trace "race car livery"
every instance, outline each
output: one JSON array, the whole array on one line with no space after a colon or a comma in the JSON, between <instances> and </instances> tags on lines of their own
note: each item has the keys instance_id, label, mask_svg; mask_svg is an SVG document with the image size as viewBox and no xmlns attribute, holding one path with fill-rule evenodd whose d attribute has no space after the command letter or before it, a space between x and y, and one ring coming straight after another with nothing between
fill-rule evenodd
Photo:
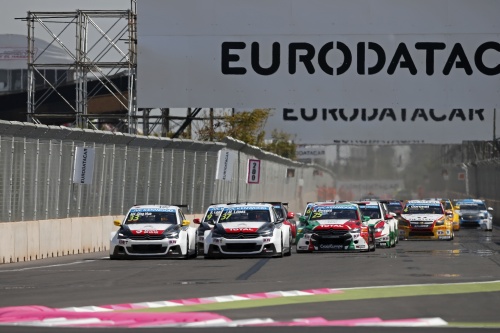
<instances>
[{"instance_id":1,"label":"race car livery","mask_svg":"<svg viewBox=\"0 0 500 333\"><path fill-rule=\"evenodd\" d=\"M185 217L179 206L159 205L142 205L132 207L127 213L123 221L117 220L113 223L120 228L110 234L110 259L132 258L143 257L167 257L188 259L197 256L197 243L195 238L196 232L195 228L190 228L190 223Z\"/></svg>"},{"instance_id":2,"label":"race car livery","mask_svg":"<svg viewBox=\"0 0 500 333\"><path fill-rule=\"evenodd\" d=\"M398 242L399 237L398 230L398 223L394 216L390 214L384 202L378 201L370 201L366 202L359 202L357 203L363 216L369 218L367 221L368 225L374 227L375 239L377 246L388 247L395 247Z\"/></svg>"},{"instance_id":3,"label":"race car livery","mask_svg":"<svg viewBox=\"0 0 500 333\"><path fill-rule=\"evenodd\" d=\"M274 208L272 204L254 204L229 204L223 209L212 230L206 235L204 245L204 258L232 257L282 257L291 255L292 239L289 225L285 224L283 218L278 218Z\"/></svg>"},{"instance_id":4,"label":"race car livery","mask_svg":"<svg viewBox=\"0 0 500 333\"><path fill-rule=\"evenodd\" d=\"M441 240L452 240L454 237L454 233L451 219L447 218L442 204L440 201L432 200L411 200L406 203L403 211L402 218L407 222L406 225L400 224L400 237L407 239L418 239Z\"/></svg>"},{"instance_id":5,"label":"race car livery","mask_svg":"<svg viewBox=\"0 0 500 333\"><path fill-rule=\"evenodd\" d=\"M204 248L204 242L206 235L207 237L208 232L212 230L219 216L226 204L211 204L207 209L202 219L197 218L193 219L193 223L199 225L196 231L196 239L198 243L198 254L203 254Z\"/></svg>"},{"instance_id":6,"label":"race car livery","mask_svg":"<svg viewBox=\"0 0 500 333\"><path fill-rule=\"evenodd\" d=\"M373 228L368 226L367 222L362 222L362 214L357 205L352 203L343 203L339 204L323 203L312 207L309 216L301 216L300 221L305 224L297 236L297 242L296 249L297 253L320 251L374 251L376 246Z\"/></svg>"},{"instance_id":7,"label":"race car livery","mask_svg":"<svg viewBox=\"0 0 500 333\"><path fill-rule=\"evenodd\" d=\"M445 198L427 198L424 200L434 200L439 201L442 203L446 213L448 213L446 217L452 221L453 230L456 231L460 231L459 215L452 201L452 200Z\"/></svg>"},{"instance_id":8,"label":"race car livery","mask_svg":"<svg viewBox=\"0 0 500 333\"><path fill-rule=\"evenodd\" d=\"M493 221L492 215L490 212L494 209L490 207L487 208L485 202L481 200L477 199L464 199L462 200L458 200L455 205L458 212L459 218L459 222L460 226L465 227L479 227L484 230L488 231L492 231Z\"/></svg>"}]
</instances>

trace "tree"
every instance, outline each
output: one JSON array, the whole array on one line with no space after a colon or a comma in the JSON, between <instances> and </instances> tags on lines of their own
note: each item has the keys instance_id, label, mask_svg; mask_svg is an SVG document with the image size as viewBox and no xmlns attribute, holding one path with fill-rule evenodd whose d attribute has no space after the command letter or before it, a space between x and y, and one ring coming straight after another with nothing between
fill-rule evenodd
<instances>
[{"instance_id":1,"label":"tree","mask_svg":"<svg viewBox=\"0 0 500 333\"><path fill-rule=\"evenodd\" d=\"M288 133L274 129L271 134L272 142L266 144L263 148L268 151L274 153L283 157L295 160L296 158L296 146L292 139L292 135Z\"/></svg>"},{"instance_id":2,"label":"tree","mask_svg":"<svg viewBox=\"0 0 500 333\"><path fill-rule=\"evenodd\" d=\"M265 142L265 135L264 126L270 114L270 109L255 109L252 111L237 112L231 115L226 115L223 119L212 126L207 121L197 132L197 136L199 140L206 141L219 141L228 136L276 154L287 158L294 159L296 155L295 150L295 145L291 139L291 135L277 130L273 130L272 135L272 140L269 144Z\"/></svg>"}]
</instances>

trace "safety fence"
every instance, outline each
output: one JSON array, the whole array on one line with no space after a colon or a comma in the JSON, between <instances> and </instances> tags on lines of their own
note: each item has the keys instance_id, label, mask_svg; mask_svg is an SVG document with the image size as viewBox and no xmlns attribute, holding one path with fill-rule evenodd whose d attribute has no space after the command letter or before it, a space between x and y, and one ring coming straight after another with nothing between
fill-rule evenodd
<instances>
[{"instance_id":1,"label":"safety fence","mask_svg":"<svg viewBox=\"0 0 500 333\"><path fill-rule=\"evenodd\" d=\"M184 212L191 216L201 215L211 203L274 201L288 202L291 211L300 212L308 201L316 200L318 186L333 185L333 174L320 166L300 163L269 153L230 138L218 143L142 136L93 130L4 121L0 121L0 263L35 259L66 254L105 250L109 245L109 235L113 228L112 220L123 215L134 204L161 204L188 205ZM92 169L88 160L87 173L91 172L91 181L83 184L75 174L78 162L78 149L93 150ZM219 151L224 148L232 152L236 157L230 166L232 175L230 179L217 179L216 174ZM258 160L260 164L259 183L247 183L248 159Z\"/></svg>"},{"instance_id":2,"label":"safety fence","mask_svg":"<svg viewBox=\"0 0 500 333\"><path fill-rule=\"evenodd\" d=\"M444 165L443 169L447 171L443 182L448 197L453 198L476 198L485 200L488 206L494 208L492 213L494 224L500 225L500 159L496 158L487 160L479 160L474 162Z\"/></svg>"}]
</instances>

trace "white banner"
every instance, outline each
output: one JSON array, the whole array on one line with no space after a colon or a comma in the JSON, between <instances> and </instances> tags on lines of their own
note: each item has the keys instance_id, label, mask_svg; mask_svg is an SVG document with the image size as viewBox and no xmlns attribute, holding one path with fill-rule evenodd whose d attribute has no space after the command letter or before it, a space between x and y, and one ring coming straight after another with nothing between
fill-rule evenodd
<instances>
[{"instance_id":1,"label":"white banner","mask_svg":"<svg viewBox=\"0 0 500 333\"><path fill-rule=\"evenodd\" d=\"M339 108L391 108L395 110L424 108L449 112L456 108L491 109L499 107L498 88L500 84L500 0L251 0L141 0L138 4L138 14L141 22L138 26L138 108L174 107L291 108L317 108L333 106Z\"/></svg>"},{"instance_id":2,"label":"white banner","mask_svg":"<svg viewBox=\"0 0 500 333\"><path fill-rule=\"evenodd\" d=\"M325 158L326 154L326 148L324 147L304 147L298 146L296 149L296 155L298 159L308 159L321 158Z\"/></svg>"},{"instance_id":3,"label":"white banner","mask_svg":"<svg viewBox=\"0 0 500 333\"><path fill-rule=\"evenodd\" d=\"M227 149L223 149L218 152L218 157L216 175L216 179L220 180L231 181L233 173L233 166L237 156L235 152Z\"/></svg>"},{"instance_id":4,"label":"white banner","mask_svg":"<svg viewBox=\"0 0 500 333\"><path fill-rule=\"evenodd\" d=\"M395 109L391 108L376 107L359 109L328 108L314 109L285 109L273 110L266 124L265 133L271 133L275 129L294 134L294 141L299 144L394 145L423 144L460 144L464 141L491 141L494 137L495 121L497 129L500 125L499 116L495 118L495 110L477 108L473 109L459 108L447 110L440 110L421 108L414 109L404 108ZM306 157L300 154L297 149L297 157Z\"/></svg>"},{"instance_id":5,"label":"white banner","mask_svg":"<svg viewBox=\"0 0 500 333\"><path fill-rule=\"evenodd\" d=\"M93 177L94 162L95 156L95 149L87 147L76 147L74 163L73 178L73 183L84 184L91 184Z\"/></svg>"}]
</instances>

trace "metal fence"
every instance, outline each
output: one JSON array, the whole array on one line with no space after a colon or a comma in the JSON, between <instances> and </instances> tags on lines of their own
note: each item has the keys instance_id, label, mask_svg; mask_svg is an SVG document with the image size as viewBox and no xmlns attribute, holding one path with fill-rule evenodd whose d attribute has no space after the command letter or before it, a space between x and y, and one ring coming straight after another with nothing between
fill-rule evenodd
<instances>
[{"instance_id":1,"label":"metal fence","mask_svg":"<svg viewBox=\"0 0 500 333\"><path fill-rule=\"evenodd\" d=\"M0 121L0 222L10 222L124 214L129 207L135 204L185 204L189 206L188 213L196 214L201 213L213 202L254 201L285 201L290 203L294 210L300 210L305 203L316 199L316 187L333 184L333 175L325 169L318 177L318 166L295 162L247 145L236 140L228 139L221 143L214 143L141 136L92 130L88 130L14 122ZM92 184L72 183L76 147L91 147L96 149ZM238 160L233 167L234 178L230 181L215 180L218 151L225 147L237 152ZM246 184L246 162L250 157L262 160L262 181L258 184ZM295 168L295 177L287 177L287 168Z\"/></svg>"}]
</instances>

